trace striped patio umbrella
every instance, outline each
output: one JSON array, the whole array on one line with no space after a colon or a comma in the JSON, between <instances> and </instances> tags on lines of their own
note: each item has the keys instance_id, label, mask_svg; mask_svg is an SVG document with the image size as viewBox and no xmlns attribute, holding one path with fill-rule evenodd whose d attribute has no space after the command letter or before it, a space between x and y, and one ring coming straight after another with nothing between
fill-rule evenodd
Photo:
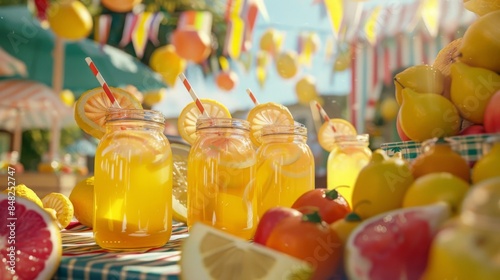
<instances>
[{"instance_id":1,"label":"striped patio umbrella","mask_svg":"<svg viewBox=\"0 0 500 280\"><path fill-rule=\"evenodd\" d=\"M60 136L60 129L65 126L76 125L72 115L73 109L65 105L52 90L52 89L42 84L32 81L11 79L13 80L0 81L0 129L4 129L14 134L13 151L21 152L21 134L23 130L38 129L50 129L51 133L51 141L49 151L51 159L55 159L58 151Z\"/></svg>"},{"instance_id":2,"label":"striped patio umbrella","mask_svg":"<svg viewBox=\"0 0 500 280\"><path fill-rule=\"evenodd\" d=\"M19 75L19 76L26 77L27 75L26 65L21 61L7 53L4 49L0 47L0 76L7 77Z\"/></svg>"}]
</instances>

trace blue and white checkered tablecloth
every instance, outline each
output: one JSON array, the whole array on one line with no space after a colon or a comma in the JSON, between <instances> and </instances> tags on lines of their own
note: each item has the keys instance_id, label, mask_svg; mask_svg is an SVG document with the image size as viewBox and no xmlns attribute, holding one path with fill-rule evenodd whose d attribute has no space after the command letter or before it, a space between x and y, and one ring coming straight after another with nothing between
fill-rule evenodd
<instances>
[{"instance_id":1,"label":"blue and white checkered tablecloth","mask_svg":"<svg viewBox=\"0 0 500 280\"><path fill-rule=\"evenodd\" d=\"M178 264L180 257L180 247L183 239L189 236L185 224L174 224L172 235L169 242L161 248L151 249L146 251L134 252L117 252L104 250L97 245L94 240L92 230L79 224L62 231L63 251L63 256L59 267L53 279L86 280L103 279L101 280L136 279L152 280L161 279L179 279L180 268Z\"/></svg>"}]
</instances>

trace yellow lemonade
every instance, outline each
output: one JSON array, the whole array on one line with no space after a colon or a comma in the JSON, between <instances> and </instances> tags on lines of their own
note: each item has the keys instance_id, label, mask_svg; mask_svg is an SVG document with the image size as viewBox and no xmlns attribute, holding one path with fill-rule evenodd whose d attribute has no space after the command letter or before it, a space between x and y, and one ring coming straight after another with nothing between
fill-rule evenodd
<instances>
[{"instance_id":1,"label":"yellow lemonade","mask_svg":"<svg viewBox=\"0 0 500 280\"><path fill-rule=\"evenodd\" d=\"M171 235L172 219L172 156L169 142L162 132L163 124L142 122L138 125L136 120L129 121L119 120L107 125L108 131L101 140L96 151L95 166L95 189L94 236L97 244L103 248L121 250L128 250L160 247L167 243Z\"/></svg>"},{"instance_id":2,"label":"yellow lemonade","mask_svg":"<svg viewBox=\"0 0 500 280\"><path fill-rule=\"evenodd\" d=\"M361 169L368 164L371 157L371 151L368 147L368 135L364 134L365 135L346 135L336 137L336 143L332 151L330 152L327 163L327 189L334 189L339 187L337 190L346 200L352 206L352 193L354 184Z\"/></svg>"},{"instance_id":3,"label":"yellow lemonade","mask_svg":"<svg viewBox=\"0 0 500 280\"><path fill-rule=\"evenodd\" d=\"M188 160L187 181L188 185L187 218L187 224L189 228L198 221L212 226L245 239L249 239L253 236L258 220L256 213L255 178L255 151L249 139L248 122L241 120L229 119L198 120L197 130L198 138L191 148Z\"/></svg>"},{"instance_id":4,"label":"yellow lemonade","mask_svg":"<svg viewBox=\"0 0 500 280\"><path fill-rule=\"evenodd\" d=\"M297 126L274 126L264 127L262 139L263 144L259 148L257 152L257 167L256 184L258 192L258 212L260 217L269 209L276 206L291 207L297 198L306 192L315 188L315 168L313 155L309 147L306 143L306 137L307 133L306 128L302 125Z\"/></svg>"}]
</instances>

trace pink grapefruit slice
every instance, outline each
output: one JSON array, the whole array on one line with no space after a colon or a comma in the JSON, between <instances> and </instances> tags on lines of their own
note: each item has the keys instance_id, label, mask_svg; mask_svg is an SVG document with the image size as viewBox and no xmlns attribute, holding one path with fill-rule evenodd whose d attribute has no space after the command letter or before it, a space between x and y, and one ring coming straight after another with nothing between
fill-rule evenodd
<instances>
[{"instance_id":1,"label":"pink grapefruit slice","mask_svg":"<svg viewBox=\"0 0 500 280\"><path fill-rule=\"evenodd\" d=\"M62 243L59 227L51 214L33 202L20 197L9 196L6 194L0 194L0 219L5 226L0 227L0 258L3 262L0 266L0 279L51 279L58 267L61 260L62 252ZM11 252L16 252L14 257Z\"/></svg>"},{"instance_id":2,"label":"pink grapefruit slice","mask_svg":"<svg viewBox=\"0 0 500 280\"><path fill-rule=\"evenodd\" d=\"M449 207L443 202L430 205L399 209L380 214L366 220L359 224L349 237L346 246L346 272L350 279L367 279L374 280L399 279L416 280L420 279L426 267L430 247L433 239L439 228L451 215Z\"/></svg>"}]
</instances>

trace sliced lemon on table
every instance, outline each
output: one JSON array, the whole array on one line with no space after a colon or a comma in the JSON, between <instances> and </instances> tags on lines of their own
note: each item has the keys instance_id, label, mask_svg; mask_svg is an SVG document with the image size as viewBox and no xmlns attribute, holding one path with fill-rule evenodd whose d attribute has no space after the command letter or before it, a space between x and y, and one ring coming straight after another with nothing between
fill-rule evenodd
<instances>
[{"instance_id":1,"label":"sliced lemon on table","mask_svg":"<svg viewBox=\"0 0 500 280\"><path fill-rule=\"evenodd\" d=\"M50 208L56 210L56 217L58 222L61 229L66 228L70 223L73 218L74 214L74 207L72 203L68 197L61 193L50 193L42 198L43 208Z\"/></svg>"},{"instance_id":2,"label":"sliced lemon on table","mask_svg":"<svg viewBox=\"0 0 500 280\"><path fill-rule=\"evenodd\" d=\"M357 135L357 131L351 123L346 120L339 118L334 118L329 120L329 122L324 122L318 131L318 142L322 148L329 152L334 148L335 144L335 137L342 135ZM335 128L335 133L332 127L332 124Z\"/></svg>"},{"instance_id":3,"label":"sliced lemon on table","mask_svg":"<svg viewBox=\"0 0 500 280\"><path fill-rule=\"evenodd\" d=\"M105 132L105 124L107 111L113 105L102 88L98 87L87 91L82 94L75 104L74 118L77 124L82 130L98 139L102 138ZM142 109L141 102L132 94L122 89L110 87L114 97L122 109Z\"/></svg>"},{"instance_id":4,"label":"sliced lemon on table","mask_svg":"<svg viewBox=\"0 0 500 280\"><path fill-rule=\"evenodd\" d=\"M189 150L190 152L190 146L186 144L173 142L171 146L173 158L173 183L172 196L173 219L179 222L187 223L187 169Z\"/></svg>"},{"instance_id":5,"label":"sliced lemon on table","mask_svg":"<svg viewBox=\"0 0 500 280\"><path fill-rule=\"evenodd\" d=\"M259 146L262 144L260 137L262 128L267 125L292 125L294 122L293 117L288 108L280 104L272 102L268 102L257 105L250 110L247 116L247 120L250 124L250 138L254 145Z\"/></svg>"},{"instance_id":6,"label":"sliced lemon on table","mask_svg":"<svg viewBox=\"0 0 500 280\"><path fill-rule=\"evenodd\" d=\"M41 200L35 192L30 188L23 184L18 184L13 190L9 190L9 188L3 189L3 193L7 194L11 191L11 195L15 195L17 197L22 197L34 202L39 206L43 208L43 204Z\"/></svg>"},{"instance_id":7,"label":"sliced lemon on table","mask_svg":"<svg viewBox=\"0 0 500 280\"><path fill-rule=\"evenodd\" d=\"M306 262L258 244L252 243L209 226L197 222L190 230L189 235L182 243L180 264L181 270L181 279L188 279L206 280L210 279L223 280L241 279L245 280L256 279L310 279L312 275L313 271L312 267Z\"/></svg>"},{"instance_id":8,"label":"sliced lemon on table","mask_svg":"<svg viewBox=\"0 0 500 280\"><path fill-rule=\"evenodd\" d=\"M178 118L178 130L181 137L190 144L193 144L196 139L196 124L199 118L204 116L197 107L194 101L184 107L180 114ZM215 118L231 118L231 115L228 109L221 103L215 100L211 99L204 99L200 99L200 100L205 110L210 117Z\"/></svg>"}]
</instances>

